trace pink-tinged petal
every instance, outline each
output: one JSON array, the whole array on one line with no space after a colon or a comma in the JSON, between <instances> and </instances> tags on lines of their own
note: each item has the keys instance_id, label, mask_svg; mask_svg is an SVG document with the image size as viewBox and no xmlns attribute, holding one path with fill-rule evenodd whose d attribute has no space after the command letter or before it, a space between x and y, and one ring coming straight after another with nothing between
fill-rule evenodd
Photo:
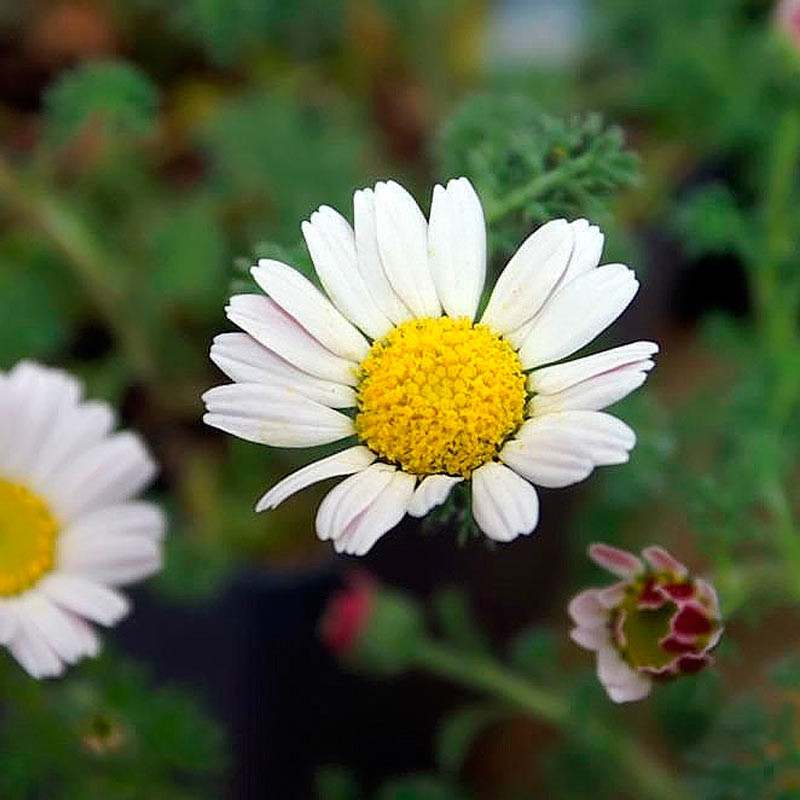
<instances>
[{"instance_id":1,"label":"pink-tinged petal","mask_svg":"<svg viewBox=\"0 0 800 800\"><path fill-rule=\"evenodd\" d=\"M721 638L724 631L724 626L719 625L710 636L703 652L709 653L716 648Z\"/></svg>"},{"instance_id":2,"label":"pink-tinged petal","mask_svg":"<svg viewBox=\"0 0 800 800\"><path fill-rule=\"evenodd\" d=\"M643 572L644 566L639 558L629 552L604 544L596 543L589 547L589 556L596 564L621 578L632 578Z\"/></svg>"},{"instance_id":3,"label":"pink-tinged petal","mask_svg":"<svg viewBox=\"0 0 800 800\"><path fill-rule=\"evenodd\" d=\"M627 616L627 611L623 608L619 608L614 616L613 633L613 638L615 643L618 648L625 648L627 645L627 638L625 634L624 627Z\"/></svg>"},{"instance_id":4,"label":"pink-tinged petal","mask_svg":"<svg viewBox=\"0 0 800 800\"><path fill-rule=\"evenodd\" d=\"M715 619L719 619L720 615L719 601L717 593L713 586L707 581L701 578L696 578L694 583L697 600L707 608L710 615Z\"/></svg>"},{"instance_id":5,"label":"pink-tinged petal","mask_svg":"<svg viewBox=\"0 0 800 800\"><path fill-rule=\"evenodd\" d=\"M671 599L677 602L684 602L692 598L695 593L695 589L691 583L676 583L664 585L660 587L661 591L667 595Z\"/></svg>"},{"instance_id":6,"label":"pink-tinged petal","mask_svg":"<svg viewBox=\"0 0 800 800\"><path fill-rule=\"evenodd\" d=\"M692 642L686 642L681 640L674 636L668 636L659 641L659 645L665 652L681 654L694 652L696 649L696 645Z\"/></svg>"},{"instance_id":7,"label":"pink-tinged petal","mask_svg":"<svg viewBox=\"0 0 800 800\"><path fill-rule=\"evenodd\" d=\"M665 681L678 675L679 671L678 662L679 664L679 656L661 667L643 666L639 668L640 672L657 681Z\"/></svg>"},{"instance_id":8,"label":"pink-tinged petal","mask_svg":"<svg viewBox=\"0 0 800 800\"><path fill-rule=\"evenodd\" d=\"M325 380L352 386L357 384L357 363L340 357L326 347L280 306L273 300L262 295L243 294L231 297L225 312L229 319L263 346L287 361L298 369Z\"/></svg>"},{"instance_id":9,"label":"pink-tinged petal","mask_svg":"<svg viewBox=\"0 0 800 800\"><path fill-rule=\"evenodd\" d=\"M678 577L684 578L688 573L687 568L670 554L667 550L658 546L650 546L641 551L644 558L655 571L669 572Z\"/></svg>"},{"instance_id":10,"label":"pink-tinged petal","mask_svg":"<svg viewBox=\"0 0 800 800\"><path fill-rule=\"evenodd\" d=\"M713 659L707 655L684 655L679 658L677 664L678 670L683 674L689 675L697 673L705 667L712 663Z\"/></svg>"},{"instance_id":11,"label":"pink-tinged petal","mask_svg":"<svg viewBox=\"0 0 800 800\"><path fill-rule=\"evenodd\" d=\"M711 633L713 626L704 610L688 603L673 617L671 626L674 634L680 639L685 641L692 637L702 636Z\"/></svg>"},{"instance_id":12,"label":"pink-tinged petal","mask_svg":"<svg viewBox=\"0 0 800 800\"><path fill-rule=\"evenodd\" d=\"M591 651L597 651L609 644L608 630L604 627L594 627L590 628L582 627L575 627L570 633L570 637L580 646Z\"/></svg>"},{"instance_id":13,"label":"pink-tinged petal","mask_svg":"<svg viewBox=\"0 0 800 800\"><path fill-rule=\"evenodd\" d=\"M654 579L651 579L646 582L639 595L636 606L640 609L657 609L662 607L665 603L667 599L663 592L663 588L656 583Z\"/></svg>"},{"instance_id":14,"label":"pink-tinged petal","mask_svg":"<svg viewBox=\"0 0 800 800\"><path fill-rule=\"evenodd\" d=\"M600 603L607 609L611 609L615 607L624 600L629 584L627 580L623 580L597 591L597 596Z\"/></svg>"},{"instance_id":15,"label":"pink-tinged petal","mask_svg":"<svg viewBox=\"0 0 800 800\"><path fill-rule=\"evenodd\" d=\"M568 607L568 613L576 624L581 627L593 627L605 625L608 619L607 609L599 602L597 590L590 589L582 592L571 600Z\"/></svg>"}]
</instances>

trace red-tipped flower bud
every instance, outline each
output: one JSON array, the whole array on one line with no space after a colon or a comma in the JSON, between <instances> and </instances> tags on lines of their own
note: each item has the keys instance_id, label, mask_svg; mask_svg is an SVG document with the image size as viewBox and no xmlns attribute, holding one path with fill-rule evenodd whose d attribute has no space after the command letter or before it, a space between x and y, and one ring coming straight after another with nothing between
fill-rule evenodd
<instances>
[{"instance_id":1,"label":"red-tipped flower bud","mask_svg":"<svg viewBox=\"0 0 800 800\"><path fill-rule=\"evenodd\" d=\"M387 674L397 673L411 666L425 631L423 616L416 602L410 597L387 589L362 572L355 572L348 575L347 586L332 596L324 613L320 625L320 636L325 645L338 656L372 671Z\"/></svg>"},{"instance_id":2,"label":"red-tipped flower bud","mask_svg":"<svg viewBox=\"0 0 800 800\"><path fill-rule=\"evenodd\" d=\"M613 702L625 702L641 699L649 694L654 679L662 680L696 672L712 662L712 653L723 632L716 592L707 581L690 576L686 567L661 548L653 546L642 551L643 560L628 552L604 544L593 544L588 553L597 564L621 578L619 582L603 589L590 589L576 596L569 605L569 612L576 626L571 633L573 640L584 648L597 652L597 675Z\"/></svg>"},{"instance_id":3,"label":"red-tipped flower bud","mask_svg":"<svg viewBox=\"0 0 800 800\"><path fill-rule=\"evenodd\" d=\"M326 647L338 656L344 656L355 647L366 625L374 604L375 584L371 577L362 572L353 572L348 576L346 587L335 592L329 600L320 623L319 635Z\"/></svg>"}]
</instances>

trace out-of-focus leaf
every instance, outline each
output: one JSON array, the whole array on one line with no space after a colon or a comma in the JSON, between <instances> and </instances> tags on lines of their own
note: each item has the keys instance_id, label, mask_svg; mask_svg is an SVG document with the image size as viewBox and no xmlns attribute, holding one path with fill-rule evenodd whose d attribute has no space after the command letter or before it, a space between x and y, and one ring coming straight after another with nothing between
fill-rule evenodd
<instances>
[{"instance_id":1,"label":"out-of-focus leaf","mask_svg":"<svg viewBox=\"0 0 800 800\"><path fill-rule=\"evenodd\" d=\"M438 766L443 772L454 775L461 770L469 754L475 739L488 727L508 714L508 710L494 705L478 705L461 709L444 719L440 725L436 736L435 749Z\"/></svg>"},{"instance_id":2,"label":"out-of-focus leaf","mask_svg":"<svg viewBox=\"0 0 800 800\"><path fill-rule=\"evenodd\" d=\"M718 710L721 698L720 675L712 670L707 670L695 676L671 682L659 687L653 698L655 712L662 726L677 748L684 749L694 747L703 737L711 725Z\"/></svg>"},{"instance_id":3,"label":"out-of-focus leaf","mask_svg":"<svg viewBox=\"0 0 800 800\"><path fill-rule=\"evenodd\" d=\"M119 62L90 62L64 74L45 94L45 136L50 143L57 146L65 143L80 133L91 119L99 119L110 133L115 134L140 136L150 133L154 127L159 100L157 89L142 71L135 66Z\"/></svg>"},{"instance_id":4,"label":"out-of-focus leaf","mask_svg":"<svg viewBox=\"0 0 800 800\"><path fill-rule=\"evenodd\" d=\"M201 198L175 209L161 221L160 226L153 233L153 244L154 254L151 287L159 295L159 299L178 309L185 309L198 313L212 313L223 301L226 267L225 244L212 204Z\"/></svg>"},{"instance_id":5,"label":"out-of-focus leaf","mask_svg":"<svg viewBox=\"0 0 800 800\"><path fill-rule=\"evenodd\" d=\"M38 682L30 679L10 657L0 661L0 688L4 697L14 697L14 703L5 705L0 731L0 794L4 797L47 797L56 800L88 800L92 798L155 797L165 800L218 797L221 790L220 777L227 763L222 733L191 698L181 692L153 687L141 671L105 652L100 660L84 662L60 682Z\"/></svg>"},{"instance_id":6,"label":"out-of-focus leaf","mask_svg":"<svg viewBox=\"0 0 800 800\"><path fill-rule=\"evenodd\" d=\"M333 766L327 766L319 770L316 776L316 794L317 800L358 800L363 797L355 777L351 771L341 767Z\"/></svg>"},{"instance_id":7,"label":"out-of-focus leaf","mask_svg":"<svg viewBox=\"0 0 800 800\"><path fill-rule=\"evenodd\" d=\"M15 266L0 263L0 317L2 324L0 335L0 369L8 368L16 361L24 357L44 359L58 350L65 342L67 335L67 327L61 306L53 296L50 283L46 277L33 268L25 265Z\"/></svg>"},{"instance_id":8,"label":"out-of-focus leaf","mask_svg":"<svg viewBox=\"0 0 800 800\"><path fill-rule=\"evenodd\" d=\"M395 779L385 784L377 796L377 800L464 800L465 796L461 792L447 784L444 780L430 775L415 775Z\"/></svg>"},{"instance_id":9,"label":"out-of-focus leaf","mask_svg":"<svg viewBox=\"0 0 800 800\"><path fill-rule=\"evenodd\" d=\"M538 678L554 676L558 653L558 640L553 632L542 628L534 628L523 632L516 637L512 643L510 654L512 662L516 668L530 676Z\"/></svg>"},{"instance_id":10,"label":"out-of-focus leaf","mask_svg":"<svg viewBox=\"0 0 800 800\"><path fill-rule=\"evenodd\" d=\"M694 258L710 253L735 253L747 259L754 257L753 246L757 240L751 220L745 212L736 205L736 201L729 189L721 184L715 184L696 191L686 200L678 206L674 214L673 225L681 237L685 248L690 257Z\"/></svg>"},{"instance_id":11,"label":"out-of-focus leaf","mask_svg":"<svg viewBox=\"0 0 800 800\"><path fill-rule=\"evenodd\" d=\"M349 216L353 190L364 182L361 164L366 148L366 137L357 115L344 102L319 104L306 102L287 95L251 92L229 101L206 125L201 135L201 144L209 153L214 181L221 196L236 207L247 211L242 216L244 240L257 241L267 236L282 244L298 242L301 221L321 204L328 204Z\"/></svg>"},{"instance_id":12,"label":"out-of-focus leaf","mask_svg":"<svg viewBox=\"0 0 800 800\"><path fill-rule=\"evenodd\" d=\"M438 592L434 597L433 604L436 620L440 627L444 636L461 649L473 652L484 653L488 652L488 645L482 632L473 617L473 612L463 591L455 587L447 587Z\"/></svg>"}]
</instances>

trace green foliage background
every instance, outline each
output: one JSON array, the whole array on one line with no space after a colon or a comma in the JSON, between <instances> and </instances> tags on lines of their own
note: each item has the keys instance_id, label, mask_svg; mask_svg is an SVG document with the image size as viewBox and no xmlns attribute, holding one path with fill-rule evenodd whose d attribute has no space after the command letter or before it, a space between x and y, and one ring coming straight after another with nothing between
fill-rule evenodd
<instances>
[{"instance_id":1,"label":"green foliage background","mask_svg":"<svg viewBox=\"0 0 800 800\"><path fill-rule=\"evenodd\" d=\"M0 27L20 65L18 95L4 97L0 126L0 370L25 357L60 365L84 377L90 394L115 403L152 444L164 469L158 497L172 516L166 567L153 589L184 603L215 594L236 565L309 564L324 556L313 535L314 492L264 518L251 510L264 487L308 457L263 450L200 429L200 393L219 379L206 358L211 336L227 327L222 310L227 295L247 284L246 267L254 256L271 254L310 272L298 224L322 202L348 213L353 190L388 175L407 183L427 208L431 182L466 173L479 189L489 220L493 276L530 229L553 216L589 216L608 231L606 259L630 261L649 282L663 260L649 245L653 230L670 240L684 270L719 260L742 279L747 313L708 313L689 325L665 327L660 375L617 409L640 436L630 465L593 477L564 536L574 568L559 603L598 574L583 562L585 545L599 538L634 549L658 541L715 579L729 624L718 672L660 688L640 709L610 709L584 658L566 645L566 620L525 632L498 654L475 624L463 593L444 591L431 607L442 642L477 659L501 655L516 676L570 702L564 724L544 752L530 753L531 770L487 792L465 766L486 738L508 726L508 704L482 699L452 714L431 737L440 774L399 777L373 795L382 798L621 796L609 739L583 736L582 720L591 719L654 750L694 797L790 797L797 789L796 663L791 659L800 593L800 534L798 527L800 239L800 54L774 24L772 3L761 0L586 1L583 39L567 61L527 60L495 67L478 46L497 9L479 0L187 0L86 5L96 38L76 36L74 2L2 13ZM53 686L36 686L3 661L0 792L10 796L215 797L225 762L223 736L189 700L168 690L151 695L147 679L112 655ZM342 766L319 775L323 798L373 796ZM84 745L93 723L103 732L121 731L122 743L99 755ZM458 507L443 510L448 527L470 522ZM59 46L42 33L60 8Z\"/></svg>"}]
</instances>

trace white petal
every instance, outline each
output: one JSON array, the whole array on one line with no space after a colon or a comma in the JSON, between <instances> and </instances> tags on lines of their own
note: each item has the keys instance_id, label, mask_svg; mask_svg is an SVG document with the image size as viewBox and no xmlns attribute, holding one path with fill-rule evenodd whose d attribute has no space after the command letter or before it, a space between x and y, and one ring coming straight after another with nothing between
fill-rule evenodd
<instances>
[{"instance_id":1,"label":"white petal","mask_svg":"<svg viewBox=\"0 0 800 800\"><path fill-rule=\"evenodd\" d=\"M367 468L347 478L335 486L325 497L319 507L316 519L316 530L319 538L323 540L338 538L347 526L373 502L390 482L395 471L395 467L381 463L375 463Z\"/></svg>"},{"instance_id":2,"label":"white petal","mask_svg":"<svg viewBox=\"0 0 800 800\"><path fill-rule=\"evenodd\" d=\"M421 210L408 192L396 182L377 183L375 190L376 227L378 248L385 273L396 293L416 317L439 317L442 311L428 264L427 235L427 224Z\"/></svg>"},{"instance_id":3,"label":"white petal","mask_svg":"<svg viewBox=\"0 0 800 800\"><path fill-rule=\"evenodd\" d=\"M650 694L652 687L652 679L634 672L635 677L631 677L625 684L619 685L610 685L605 687L610 699L615 703L634 702L645 698Z\"/></svg>"},{"instance_id":4,"label":"white petal","mask_svg":"<svg viewBox=\"0 0 800 800\"><path fill-rule=\"evenodd\" d=\"M82 514L99 507L127 501L141 491L156 475L156 466L140 437L132 432L124 431L112 435L54 471L47 479L47 495L55 515L67 523Z\"/></svg>"},{"instance_id":5,"label":"white petal","mask_svg":"<svg viewBox=\"0 0 800 800\"><path fill-rule=\"evenodd\" d=\"M252 275L265 293L324 346L341 357L355 361L361 361L369 351L369 345L362 335L310 281L290 266L274 260L260 259L257 266L251 269Z\"/></svg>"},{"instance_id":6,"label":"white petal","mask_svg":"<svg viewBox=\"0 0 800 800\"><path fill-rule=\"evenodd\" d=\"M586 219L579 219L570 223L575 237L575 244L567 267L561 279L562 285L596 267L599 263L604 243L604 236L597 226L590 225Z\"/></svg>"},{"instance_id":7,"label":"white petal","mask_svg":"<svg viewBox=\"0 0 800 800\"><path fill-rule=\"evenodd\" d=\"M276 354L261 345L247 333L226 333L215 337L210 353L211 360L236 383L256 383L295 389L308 398L332 408L347 408L356 406L356 394L351 386L316 377L300 370Z\"/></svg>"},{"instance_id":8,"label":"white petal","mask_svg":"<svg viewBox=\"0 0 800 800\"><path fill-rule=\"evenodd\" d=\"M229 384L210 389L203 396L208 412L203 418L206 424L249 441L280 447L305 447L334 442L353 434L354 428L352 419L339 412L313 401L294 390L257 384Z\"/></svg>"},{"instance_id":9,"label":"white petal","mask_svg":"<svg viewBox=\"0 0 800 800\"><path fill-rule=\"evenodd\" d=\"M579 645L588 650L597 651L609 645L609 638L607 629L603 627L586 628L580 627L576 627L570 631L570 637Z\"/></svg>"},{"instance_id":10,"label":"white petal","mask_svg":"<svg viewBox=\"0 0 800 800\"><path fill-rule=\"evenodd\" d=\"M453 487L462 481L462 478L445 475L429 475L422 480L415 490L408 508L409 515L419 518L425 516L431 509L444 503Z\"/></svg>"},{"instance_id":11,"label":"white petal","mask_svg":"<svg viewBox=\"0 0 800 800\"><path fill-rule=\"evenodd\" d=\"M6 645L15 635L18 625L18 602L14 599L6 599L0 599L0 644Z\"/></svg>"},{"instance_id":12,"label":"white petal","mask_svg":"<svg viewBox=\"0 0 800 800\"><path fill-rule=\"evenodd\" d=\"M71 574L82 575L102 583L112 585L120 585L143 579L157 572L162 566L161 544L156 540L149 537L119 533L105 536L88 536L78 537L65 535L58 541L57 560L59 568Z\"/></svg>"},{"instance_id":13,"label":"white petal","mask_svg":"<svg viewBox=\"0 0 800 800\"><path fill-rule=\"evenodd\" d=\"M33 622L22 615L20 619L18 630L9 644L9 649L11 653L25 670L34 678L54 677L60 675L64 668L64 663L59 657Z\"/></svg>"},{"instance_id":14,"label":"white petal","mask_svg":"<svg viewBox=\"0 0 800 800\"><path fill-rule=\"evenodd\" d=\"M358 445L310 464L289 475L274 486L260 499L256 507L257 512L273 509L293 494L315 483L334 477L352 474L364 470L375 461L376 455L366 447Z\"/></svg>"},{"instance_id":15,"label":"white petal","mask_svg":"<svg viewBox=\"0 0 800 800\"><path fill-rule=\"evenodd\" d=\"M372 502L357 516L350 521L335 540L334 545L336 552L359 556L366 554L381 537L397 525L405 515L414 490L417 477L398 470L393 473L388 484Z\"/></svg>"},{"instance_id":16,"label":"white petal","mask_svg":"<svg viewBox=\"0 0 800 800\"><path fill-rule=\"evenodd\" d=\"M649 694L652 684L651 679L638 673L625 662L612 645L598 651L597 666L598 677L605 688L611 700L616 703L627 702L641 699Z\"/></svg>"},{"instance_id":17,"label":"white petal","mask_svg":"<svg viewBox=\"0 0 800 800\"><path fill-rule=\"evenodd\" d=\"M566 357L590 342L622 313L635 295L639 285L632 270L620 264L610 264L590 271L569 282L548 301L536 318L520 348L519 355L525 370Z\"/></svg>"},{"instance_id":18,"label":"white petal","mask_svg":"<svg viewBox=\"0 0 800 800\"><path fill-rule=\"evenodd\" d=\"M4 397L2 412L4 421L0 435L0 472L11 479L26 479L36 467L43 452L43 446L51 435L53 422L76 407L80 396L80 386L75 379L62 371L45 368L32 362L22 361L10 372L2 390Z\"/></svg>"},{"instance_id":19,"label":"white petal","mask_svg":"<svg viewBox=\"0 0 800 800\"><path fill-rule=\"evenodd\" d=\"M331 208L323 206L311 216L310 221L303 223L302 230L318 276L329 297L346 318L374 339L384 337L392 327L392 322L383 314L375 303L358 268L354 235L347 221Z\"/></svg>"},{"instance_id":20,"label":"white petal","mask_svg":"<svg viewBox=\"0 0 800 800\"><path fill-rule=\"evenodd\" d=\"M658 352L659 346L654 342L640 341L611 349L582 358L536 370L529 375L528 387L531 392L546 394L556 394L589 379L608 374L633 365L646 363Z\"/></svg>"},{"instance_id":21,"label":"white petal","mask_svg":"<svg viewBox=\"0 0 800 800\"><path fill-rule=\"evenodd\" d=\"M129 611L129 603L119 592L89 579L80 576L54 572L44 577L36 587L62 608L105 626L116 624Z\"/></svg>"},{"instance_id":22,"label":"white petal","mask_svg":"<svg viewBox=\"0 0 800 800\"><path fill-rule=\"evenodd\" d=\"M65 466L69 467L73 459L102 441L111 431L115 422L114 411L105 403L97 401L88 401L64 410L53 423L46 440L42 445L39 457L28 478L33 488L46 487L51 475Z\"/></svg>"},{"instance_id":23,"label":"white petal","mask_svg":"<svg viewBox=\"0 0 800 800\"><path fill-rule=\"evenodd\" d=\"M586 478L595 466L587 454L580 438L575 433L559 422L557 414L527 420L514 438L507 442L498 455L503 462L534 484L549 488L558 488L573 484Z\"/></svg>"},{"instance_id":24,"label":"white petal","mask_svg":"<svg viewBox=\"0 0 800 800\"><path fill-rule=\"evenodd\" d=\"M535 418L536 424L562 430L564 436L568 436L579 444L581 453L595 466L619 464L627 462L630 451L636 443L636 435L628 425L608 413L595 411L569 410Z\"/></svg>"},{"instance_id":25,"label":"white petal","mask_svg":"<svg viewBox=\"0 0 800 800\"><path fill-rule=\"evenodd\" d=\"M464 177L448 181L447 189L438 185L434 187L428 234L428 246L430 270L444 311L451 317L466 317L474 319L482 293L486 274L486 232L483 212L480 202L470 181Z\"/></svg>"},{"instance_id":26,"label":"white petal","mask_svg":"<svg viewBox=\"0 0 800 800\"><path fill-rule=\"evenodd\" d=\"M609 618L607 610L600 601L597 590L589 589L577 594L569 603L568 612L577 626L586 628L593 627L605 627Z\"/></svg>"},{"instance_id":27,"label":"white petal","mask_svg":"<svg viewBox=\"0 0 800 800\"><path fill-rule=\"evenodd\" d=\"M20 599L20 613L36 628L59 658L72 665L83 656L96 654L98 649L97 639L90 631L87 636L87 627L85 623L57 606L39 592L29 592Z\"/></svg>"},{"instance_id":28,"label":"white petal","mask_svg":"<svg viewBox=\"0 0 800 800\"><path fill-rule=\"evenodd\" d=\"M512 332L532 318L543 305L563 274L573 248L574 238L572 228L564 219L547 222L529 236L513 256L498 279L481 322L489 325L497 332L503 334Z\"/></svg>"},{"instance_id":29,"label":"white petal","mask_svg":"<svg viewBox=\"0 0 800 800\"><path fill-rule=\"evenodd\" d=\"M60 539L69 538L79 541L86 539L112 537L116 535L139 536L155 541L162 541L165 532L166 520L160 508L154 504L141 501L132 501L125 503L103 507L84 515L73 521L61 535Z\"/></svg>"},{"instance_id":30,"label":"white petal","mask_svg":"<svg viewBox=\"0 0 800 800\"><path fill-rule=\"evenodd\" d=\"M489 462L476 470L472 476L472 508L475 521L487 536L498 541L509 541L521 534L528 534L537 526L539 511L538 498L535 490L530 484L507 467L495 462Z\"/></svg>"},{"instance_id":31,"label":"white petal","mask_svg":"<svg viewBox=\"0 0 800 800\"><path fill-rule=\"evenodd\" d=\"M339 383L350 385L356 385L357 363L341 358L325 347L315 338L295 319L269 298L254 294L232 296L226 310L228 318L260 343L298 368L317 377Z\"/></svg>"},{"instance_id":32,"label":"white petal","mask_svg":"<svg viewBox=\"0 0 800 800\"><path fill-rule=\"evenodd\" d=\"M568 410L600 410L614 404L638 388L645 382L648 372L655 364L649 360L615 370L611 373L586 380L561 392L550 395L535 395L529 405L530 414L539 415Z\"/></svg>"},{"instance_id":33,"label":"white petal","mask_svg":"<svg viewBox=\"0 0 800 800\"><path fill-rule=\"evenodd\" d=\"M355 192L353 201L354 211L354 228L358 265L359 270L376 305L386 317L396 324L412 319L414 315L406 306L392 287L384 269L378 249L376 224L374 191L368 188Z\"/></svg>"}]
</instances>

